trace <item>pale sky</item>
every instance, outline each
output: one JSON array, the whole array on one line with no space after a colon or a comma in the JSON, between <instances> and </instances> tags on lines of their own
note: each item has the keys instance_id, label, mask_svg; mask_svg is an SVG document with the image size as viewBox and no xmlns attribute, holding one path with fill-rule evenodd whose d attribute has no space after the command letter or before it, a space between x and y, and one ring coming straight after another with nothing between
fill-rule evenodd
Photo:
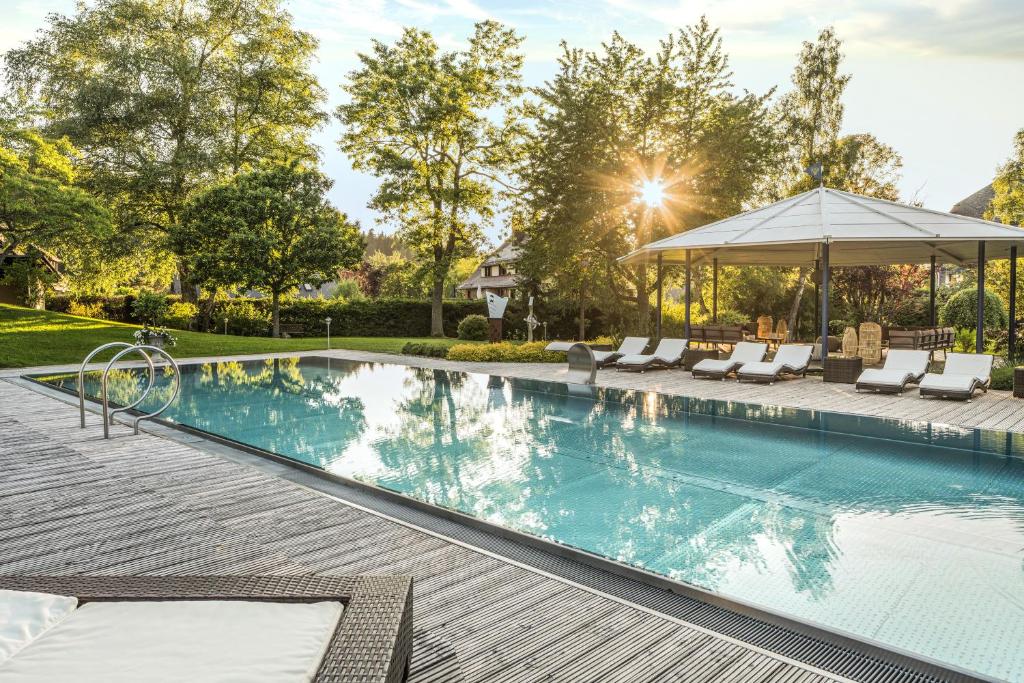
<instances>
[{"instance_id":1,"label":"pale sky","mask_svg":"<svg viewBox=\"0 0 1024 683\"><path fill-rule=\"evenodd\" d=\"M707 14L713 25L720 27L738 88L761 93L776 84L785 91L802 40L813 40L821 28L833 24L844 43L846 59L842 68L853 77L846 93L845 133L869 132L896 149L904 159L901 189L904 199L918 198L926 207L944 210L986 184L1009 154L1013 133L1024 126L1024 0L868 0L837 2L822 0L547 0L291 0L286 3L298 27L316 35L321 43L316 72L329 93L331 110L341 99L340 84L357 63L356 52L369 50L371 39L393 41L405 25L431 30L442 45L455 49L471 33L473 22L490 17L514 27L525 37L526 85L540 85L554 74L559 41L565 39L574 47L595 48L615 30L648 49L668 33ZM372 177L354 172L345 156L337 148L339 125L334 122L317 133L325 171L336 181L331 200L366 228L390 230L365 206L376 184ZM0 51L30 38L49 12L73 13L76 0L0 0L4 11L0 34ZM487 232L494 241L501 235L503 226L495 225Z\"/></svg>"}]
</instances>

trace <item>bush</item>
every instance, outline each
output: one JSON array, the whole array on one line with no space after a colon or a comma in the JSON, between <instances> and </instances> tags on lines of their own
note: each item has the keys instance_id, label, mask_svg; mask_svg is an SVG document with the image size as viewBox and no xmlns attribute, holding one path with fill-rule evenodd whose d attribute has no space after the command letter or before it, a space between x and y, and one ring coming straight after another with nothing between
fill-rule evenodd
<instances>
[{"instance_id":1,"label":"bush","mask_svg":"<svg viewBox=\"0 0 1024 683\"><path fill-rule=\"evenodd\" d=\"M942 308L940 314L940 323L960 329L975 328L977 323L977 287L961 289L951 296ZM1003 301L995 294L986 289L984 307L984 328L989 329L1001 329L1008 327L1008 315Z\"/></svg>"},{"instance_id":2,"label":"bush","mask_svg":"<svg viewBox=\"0 0 1024 683\"><path fill-rule=\"evenodd\" d=\"M991 388L1001 390L1013 390L1013 381L1014 367L1010 366L993 368L991 375Z\"/></svg>"},{"instance_id":3,"label":"bush","mask_svg":"<svg viewBox=\"0 0 1024 683\"><path fill-rule=\"evenodd\" d=\"M459 324L457 330L457 335L459 339L471 341L484 341L488 339L488 331L489 327L488 320L483 315L475 314L471 314L462 319Z\"/></svg>"},{"instance_id":4,"label":"bush","mask_svg":"<svg viewBox=\"0 0 1024 683\"><path fill-rule=\"evenodd\" d=\"M749 317L741 312L729 309L725 309L718 312L717 318L718 324L729 325L742 325L749 322Z\"/></svg>"},{"instance_id":5,"label":"bush","mask_svg":"<svg viewBox=\"0 0 1024 683\"><path fill-rule=\"evenodd\" d=\"M134 317L139 321L147 325L157 325L162 324L168 311L168 303L165 295L142 291L131 305L131 309Z\"/></svg>"},{"instance_id":6,"label":"bush","mask_svg":"<svg viewBox=\"0 0 1024 683\"><path fill-rule=\"evenodd\" d=\"M454 361L485 362L565 362L565 354L561 353L544 351L547 342L536 342L520 344L514 344L507 342L492 344L456 344L449 348L447 358Z\"/></svg>"},{"instance_id":7,"label":"bush","mask_svg":"<svg viewBox=\"0 0 1024 683\"><path fill-rule=\"evenodd\" d=\"M334 299L342 301L361 301L367 298L363 292L357 280L349 278L345 278L337 281L337 287L330 297Z\"/></svg>"},{"instance_id":8,"label":"bush","mask_svg":"<svg viewBox=\"0 0 1024 683\"><path fill-rule=\"evenodd\" d=\"M166 326L177 329L186 330L191 330L199 312L198 306L190 302L183 302L179 301L171 304L165 317L165 322Z\"/></svg>"},{"instance_id":9,"label":"bush","mask_svg":"<svg viewBox=\"0 0 1024 683\"><path fill-rule=\"evenodd\" d=\"M299 299L281 304L281 322L285 324L303 324L307 336L321 336L327 333L324 317L332 317L331 335L371 337L430 337L431 306L427 301L403 299L385 299L353 301ZM446 300L443 309L443 329L446 336L455 337L459 321L471 313L480 313L486 310L486 302L481 300ZM269 311L269 302L256 299L258 305Z\"/></svg>"},{"instance_id":10,"label":"bush","mask_svg":"<svg viewBox=\"0 0 1024 683\"><path fill-rule=\"evenodd\" d=\"M404 345L401 352L406 355L423 356L437 358L446 358L448 353L448 349L447 345L435 343L409 342Z\"/></svg>"},{"instance_id":11,"label":"bush","mask_svg":"<svg viewBox=\"0 0 1024 683\"><path fill-rule=\"evenodd\" d=\"M90 318L103 319L106 317L105 311L102 303L98 301L86 302L70 301L67 306L66 312L71 315Z\"/></svg>"},{"instance_id":12,"label":"bush","mask_svg":"<svg viewBox=\"0 0 1024 683\"><path fill-rule=\"evenodd\" d=\"M227 319L227 329L230 334L246 336L254 336L267 335L269 330L271 317L267 307L259 307L250 300L244 299L227 300L219 309L217 320L219 330L225 318Z\"/></svg>"}]
</instances>

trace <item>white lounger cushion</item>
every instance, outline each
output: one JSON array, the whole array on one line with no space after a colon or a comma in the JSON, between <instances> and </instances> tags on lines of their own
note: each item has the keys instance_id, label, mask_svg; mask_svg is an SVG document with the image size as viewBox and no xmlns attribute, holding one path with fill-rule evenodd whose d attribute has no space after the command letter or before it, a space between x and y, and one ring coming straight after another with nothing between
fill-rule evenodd
<instances>
[{"instance_id":1,"label":"white lounger cushion","mask_svg":"<svg viewBox=\"0 0 1024 683\"><path fill-rule=\"evenodd\" d=\"M692 367L694 371L715 373L728 372L740 365L761 361L767 350L767 343L739 342L735 347L729 359L720 360L710 359L702 360Z\"/></svg>"},{"instance_id":2,"label":"white lounger cushion","mask_svg":"<svg viewBox=\"0 0 1024 683\"><path fill-rule=\"evenodd\" d=\"M699 371L715 373L720 372L727 372L736 366L736 361L729 359L720 360L710 359L703 359L693 366L693 371Z\"/></svg>"},{"instance_id":3,"label":"white lounger cushion","mask_svg":"<svg viewBox=\"0 0 1024 683\"><path fill-rule=\"evenodd\" d=\"M688 340L682 339L670 339L666 338L661 340L655 350L652 354L637 354L625 355L617 360L618 364L625 365L642 365L652 360L659 360L666 363L672 363L677 361L681 358L685 351L687 346Z\"/></svg>"},{"instance_id":4,"label":"white lounger cushion","mask_svg":"<svg viewBox=\"0 0 1024 683\"><path fill-rule=\"evenodd\" d=\"M336 601L307 604L235 601L195 601L94 602L83 605L0 667L0 679L7 683L71 681L78 683L196 682L243 682L252 683L307 682L314 677L342 613L342 605Z\"/></svg>"},{"instance_id":5,"label":"white lounger cushion","mask_svg":"<svg viewBox=\"0 0 1024 683\"><path fill-rule=\"evenodd\" d=\"M888 350L883 368L885 370L904 370L910 373L915 377L920 377L927 371L930 358L930 352L921 350L897 350Z\"/></svg>"},{"instance_id":6,"label":"white lounger cushion","mask_svg":"<svg viewBox=\"0 0 1024 683\"><path fill-rule=\"evenodd\" d=\"M939 374L933 373L928 373L920 383L920 389L931 390L962 392L970 391L975 382L979 380L973 375L967 374L963 375L946 373Z\"/></svg>"},{"instance_id":7,"label":"white lounger cushion","mask_svg":"<svg viewBox=\"0 0 1024 683\"><path fill-rule=\"evenodd\" d=\"M872 368L863 371L857 380L857 384L868 384L890 386L900 386L917 375L905 369Z\"/></svg>"},{"instance_id":8,"label":"white lounger cushion","mask_svg":"<svg viewBox=\"0 0 1024 683\"><path fill-rule=\"evenodd\" d=\"M949 353L946 358L946 362L943 373L927 373L919 386L923 389L930 389L942 391L969 391L976 381L986 386L990 379L993 356L986 354Z\"/></svg>"},{"instance_id":9,"label":"white lounger cushion","mask_svg":"<svg viewBox=\"0 0 1024 683\"><path fill-rule=\"evenodd\" d=\"M77 606L77 598L34 592L0 590L0 669L4 662L44 633L67 617Z\"/></svg>"},{"instance_id":10,"label":"white lounger cushion","mask_svg":"<svg viewBox=\"0 0 1024 683\"><path fill-rule=\"evenodd\" d=\"M545 351L560 352L567 352L572 346L579 342L552 341L545 347Z\"/></svg>"},{"instance_id":11,"label":"white lounger cushion","mask_svg":"<svg viewBox=\"0 0 1024 683\"><path fill-rule=\"evenodd\" d=\"M636 355L641 354L648 343L649 339L645 337L626 337L620 346L617 351L593 351L594 356L596 361L600 362L605 360L614 355Z\"/></svg>"},{"instance_id":12,"label":"white lounger cushion","mask_svg":"<svg viewBox=\"0 0 1024 683\"><path fill-rule=\"evenodd\" d=\"M788 369L795 372L801 372L808 366L812 350L810 345L787 344L780 347L773 360L769 362L757 362L745 363L741 369L743 375L755 375L771 377L784 369Z\"/></svg>"}]
</instances>

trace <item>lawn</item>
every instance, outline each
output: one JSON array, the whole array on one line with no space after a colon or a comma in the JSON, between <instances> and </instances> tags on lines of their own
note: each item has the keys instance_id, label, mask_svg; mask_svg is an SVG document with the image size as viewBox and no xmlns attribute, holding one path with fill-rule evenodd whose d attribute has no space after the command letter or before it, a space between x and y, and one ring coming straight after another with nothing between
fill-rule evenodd
<instances>
[{"instance_id":1,"label":"lawn","mask_svg":"<svg viewBox=\"0 0 1024 683\"><path fill-rule=\"evenodd\" d=\"M0 367L21 367L79 362L95 347L111 341L133 342L133 333L139 326L81 317L0 304ZM173 331L179 342L170 351L175 358L246 354L327 349L326 337L278 339L180 331ZM409 341L426 341L451 345L460 341L454 339L387 338L369 337L331 337L331 348L398 353Z\"/></svg>"}]
</instances>

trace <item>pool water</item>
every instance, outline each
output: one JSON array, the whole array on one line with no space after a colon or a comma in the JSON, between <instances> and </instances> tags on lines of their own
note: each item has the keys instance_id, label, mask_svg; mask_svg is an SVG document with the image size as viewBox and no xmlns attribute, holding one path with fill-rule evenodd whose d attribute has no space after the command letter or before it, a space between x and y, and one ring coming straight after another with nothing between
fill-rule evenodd
<instances>
[{"instance_id":1,"label":"pool water","mask_svg":"<svg viewBox=\"0 0 1024 683\"><path fill-rule=\"evenodd\" d=\"M183 366L182 395L163 417L495 523L615 559L744 602L983 675L1008 680L1024 680L1024 436L610 389L575 395L564 385L393 365L306 357ZM124 371L113 374L112 397L125 403L140 381L138 372ZM74 377L46 377L46 381L74 388Z\"/></svg>"}]
</instances>

